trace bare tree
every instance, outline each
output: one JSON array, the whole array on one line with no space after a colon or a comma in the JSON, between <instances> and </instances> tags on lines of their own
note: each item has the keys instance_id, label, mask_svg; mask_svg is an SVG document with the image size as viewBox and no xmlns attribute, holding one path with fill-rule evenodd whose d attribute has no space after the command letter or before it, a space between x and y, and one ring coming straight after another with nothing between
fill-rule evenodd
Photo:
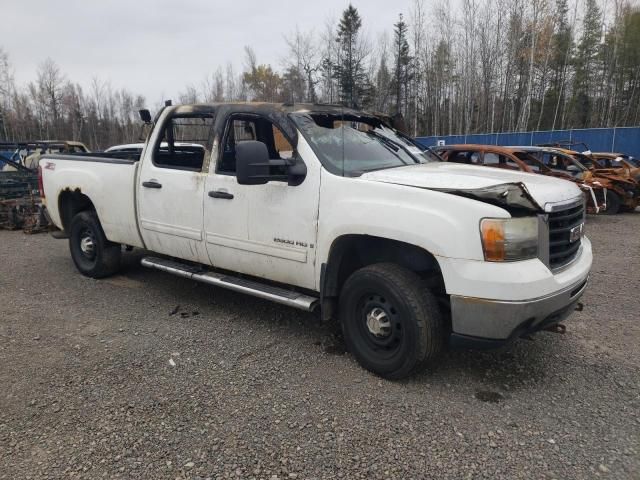
<instances>
[{"instance_id":1,"label":"bare tree","mask_svg":"<svg viewBox=\"0 0 640 480\"><path fill-rule=\"evenodd\" d=\"M224 75L222 70L219 66L214 73L210 76L205 77L202 87L203 93L204 102L222 102L225 98L225 84Z\"/></svg>"},{"instance_id":2,"label":"bare tree","mask_svg":"<svg viewBox=\"0 0 640 480\"><path fill-rule=\"evenodd\" d=\"M318 82L317 74L320 69L320 55L316 36L312 30L303 34L296 25L295 31L289 36L285 36L285 42L288 48L287 57L284 63L286 70L295 72L296 76L303 79L304 83L304 94L301 100L313 103L317 101L316 86Z\"/></svg>"},{"instance_id":3,"label":"bare tree","mask_svg":"<svg viewBox=\"0 0 640 480\"><path fill-rule=\"evenodd\" d=\"M412 100L412 125L413 135L417 137L418 131L419 99L423 93L421 88L425 69L423 51L425 47L426 37L425 31L426 25L426 14L424 4L424 0L414 0L410 15L410 25L412 32L412 43L413 57L411 67L412 71L411 76L411 84L409 88L409 94Z\"/></svg>"},{"instance_id":4,"label":"bare tree","mask_svg":"<svg viewBox=\"0 0 640 480\"><path fill-rule=\"evenodd\" d=\"M178 97L180 103L186 104L193 103L199 103L200 100L198 92L195 86L191 85L187 85L182 93L180 93Z\"/></svg>"},{"instance_id":5,"label":"bare tree","mask_svg":"<svg viewBox=\"0 0 640 480\"><path fill-rule=\"evenodd\" d=\"M335 77L334 67L339 60L339 52L335 38L335 19L329 18L325 22L324 29L321 35L321 41L322 47L320 53L321 95L322 99L328 103L333 103L337 101L337 93L338 89Z\"/></svg>"},{"instance_id":6,"label":"bare tree","mask_svg":"<svg viewBox=\"0 0 640 480\"><path fill-rule=\"evenodd\" d=\"M11 102L14 86L14 82L8 55L1 47L0 49L0 133L5 139L8 138L8 128L6 118L11 107Z\"/></svg>"},{"instance_id":7,"label":"bare tree","mask_svg":"<svg viewBox=\"0 0 640 480\"><path fill-rule=\"evenodd\" d=\"M47 122L47 135L51 134L55 136L58 134L58 123L60 116L60 110L62 98L62 93L65 79L56 63L52 59L48 58L39 65L37 74L38 96L40 100L44 101L48 110L50 121Z\"/></svg>"}]
</instances>

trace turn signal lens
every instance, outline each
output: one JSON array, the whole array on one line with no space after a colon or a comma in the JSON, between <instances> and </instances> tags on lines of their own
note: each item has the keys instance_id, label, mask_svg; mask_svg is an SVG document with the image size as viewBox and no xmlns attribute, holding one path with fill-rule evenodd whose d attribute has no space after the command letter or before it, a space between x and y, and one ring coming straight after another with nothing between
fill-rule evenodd
<instances>
[{"instance_id":1,"label":"turn signal lens","mask_svg":"<svg viewBox=\"0 0 640 480\"><path fill-rule=\"evenodd\" d=\"M504 222L500 220L484 219L481 224L482 242L484 250L485 260L490 261L504 261L505 257L505 241Z\"/></svg>"}]
</instances>

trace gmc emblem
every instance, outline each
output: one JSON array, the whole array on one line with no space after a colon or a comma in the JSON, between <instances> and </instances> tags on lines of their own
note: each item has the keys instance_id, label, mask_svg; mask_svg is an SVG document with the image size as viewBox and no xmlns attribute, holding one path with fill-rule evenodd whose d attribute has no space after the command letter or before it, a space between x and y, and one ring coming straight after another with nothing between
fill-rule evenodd
<instances>
[{"instance_id":1,"label":"gmc emblem","mask_svg":"<svg viewBox=\"0 0 640 480\"><path fill-rule=\"evenodd\" d=\"M580 239L583 233L584 225L584 223L581 223L581 224L577 226L572 228L570 231L569 239L570 243L574 243Z\"/></svg>"}]
</instances>

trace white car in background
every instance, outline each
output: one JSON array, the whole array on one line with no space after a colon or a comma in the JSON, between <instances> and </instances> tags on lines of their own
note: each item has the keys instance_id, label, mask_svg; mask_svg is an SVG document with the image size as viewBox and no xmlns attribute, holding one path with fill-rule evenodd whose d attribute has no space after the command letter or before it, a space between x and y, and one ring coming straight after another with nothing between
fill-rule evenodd
<instances>
[{"instance_id":1,"label":"white car in background","mask_svg":"<svg viewBox=\"0 0 640 480\"><path fill-rule=\"evenodd\" d=\"M141 154L144 148L145 143L132 143L130 144L125 144L112 146L103 151L105 153L114 153ZM188 147L203 148L202 145L193 143L175 142L175 147ZM159 148L168 148L168 142L162 142Z\"/></svg>"}]
</instances>

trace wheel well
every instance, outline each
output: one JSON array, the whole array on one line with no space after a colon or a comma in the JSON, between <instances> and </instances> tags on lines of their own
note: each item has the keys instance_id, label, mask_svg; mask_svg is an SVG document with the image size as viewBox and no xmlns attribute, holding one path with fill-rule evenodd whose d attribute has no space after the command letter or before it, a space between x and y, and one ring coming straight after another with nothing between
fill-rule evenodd
<instances>
[{"instance_id":1,"label":"wheel well","mask_svg":"<svg viewBox=\"0 0 640 480\"><path fill-rule=\"evenodd\" d=\"M384 238L366 235L345 235L335 240L331 247L327 263L322 265L321 294L323 298L337 297L346 279L355 271L365 266L377 263L389 262L397 264L419 274L423 278L428 280L429 286L438 290L444 288L441 272L437 261L431 253L417 246L403 242Z\"/></svg>"},{"instance_id":2,"label":"wheel well","mask_svg":"<svg viewBox=\"0 0 640 480\"><path fill-rule=\"evenodd\" d=\"M59 208L60 218L64 231L68 232L70 227L71 221L76 214L82 211L89 210L95 210L95 208L89 197L85 195L78 189L72 191L69 188L61 193L58 200L59 204Z\"/></svg>"}]
</instances>

